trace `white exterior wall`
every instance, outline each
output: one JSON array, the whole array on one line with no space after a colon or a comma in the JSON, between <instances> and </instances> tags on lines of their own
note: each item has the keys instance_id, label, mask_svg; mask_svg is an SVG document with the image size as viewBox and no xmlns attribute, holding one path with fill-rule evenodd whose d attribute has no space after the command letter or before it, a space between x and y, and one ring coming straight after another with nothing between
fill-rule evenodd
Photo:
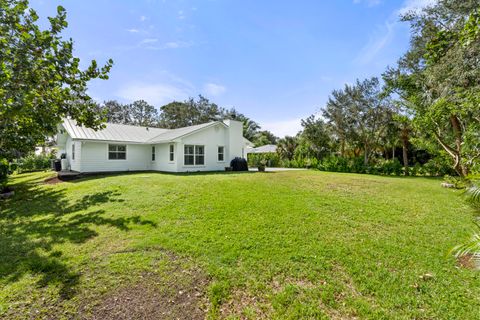
<instances>
[{"instance_id":1,"label":"white exterior wall","mask_svg":"<svg viewBox=\"0 0 480 320\"><path fill-rule=\"evenodd\" d=\"M223 121L228 125L227 142L230 147L229 152L229 159L231 160L237 157L241 157L246 158L246 154L244 154L245 142L243 135L243 126L242 122L238 121L230 120Z\"/></svg>"},{"instance_id":2,"label":"white exterior wall","mask_svg":"<svg viewBox=\"0 0 480 320\"><path fill-rule=\"evenodd\" d=\"M151 145L135 144L126 144L126 160L108 160L108 144L123 144L121 143L113 143L82 141L81 166L81 172L100 172L123 171L130 171L151 170Z\"/></svg>"},{"instance_id":3,"label":"white exterior wall","mask_svg":"<svg viewBox=\"0 0 480 320\"><path fill-rule=\"evenodd\" d=\"M156 153L155 161L152 161L151 168L152 170L170 172L176 172L177 170L178 157L177 152L178 147L177 143L173 143L175 152L174 156L174 160L175 161L171 162L169 156L169 149L170 143L165 144L159 144L155 145L155 149ZM150 148L151 150L151 145Z\"/></svg>"},{"instance_id":4,"label":"white exterior wall","mask_svg":"<svg viewBox=\"0 0 480 320\"><path fill-rule=\"evenodd\" d=\"M69 166L70 170L77 171L81 172L81 165L82 161L80 161L81 157L81 143L77 141L73 141L69 136L66 141L65 150L61 150L61 153L66 153L66 158L68 161ZM75 144L75 159L72 159L72 145ZM59 156L61 155L60 153Z\"/></svg>"},{"instance_id":5,"label":"white exterior wall","mask_svg":"<svg viewBox=\"0 0 480 320\"><path fill-rule=\"evenodd\" d=\"M181 172L192 171L217 171L224 170L225 166L229 166L228 151L226 152L224 162L218 162L217 146L224 146L227 151L228 150L227 139L228 128L225 128L222 124L217 124L216 126L208 128L180 139L180 143L178 145L177 171ZM203 145L205 149L205 165L184 165L184 145Z\"/></svg>"}]
</instances>

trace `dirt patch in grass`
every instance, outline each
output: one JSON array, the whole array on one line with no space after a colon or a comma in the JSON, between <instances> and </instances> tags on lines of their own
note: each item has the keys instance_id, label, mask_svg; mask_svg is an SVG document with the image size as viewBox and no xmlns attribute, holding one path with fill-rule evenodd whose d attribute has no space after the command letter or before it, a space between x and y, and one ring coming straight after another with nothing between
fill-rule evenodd
<instances>
[{"instance_id":1,"label":"dirt patch in grass","mask_svg":"<svg viewBox=\"0 0 480 320\"><path fill-rule=\"evenodd\" d=\"M55 177L51 177L44 180L44 183L47 184L53 184L51 185L55 184L62 183L65 181L59 179L57 176L53 176Z\"/></svg>"},{"instance_id":2,"label":"dirt patch in grass","mask_svg":"<svg viewBox=\"0 0 480 320\"><path fill-rule=\"evenodd\" d=\"M475 255L470 254L466 254L457 258L457 264L461 267L474 270L476 269L480 269L480 256L476 257Z\"/></svg>"},{"instance_id":3,"label":"dirt patch in grass","mask_svg":"<svg viewBox=\"0 0 480 320\"><path fill-rule=\"evenodd\" d=\"M91 319L196 319L205 319L205 312L202 305L203 290L196 286L186 287L179 286L173 283L171 288L160 287L154 283L148 283L154 280L153 279L120 289L113 293L108 295L94 310Z\"/></svg>"},{"instance_id":4,"label":"dirt patch in grass","mask_svg":"<svg viewBox=\"0 0 480 320\"><path fill-rule=\"evenodd\" d=\"M157 279L157 275L153 274L145 275L141 281L129 285L118 289L108 294L95 306L91 315L81 318L90 319L204 319L206 314L205 305L205 287L208 280L200 273L193 274L190 272L188 281L177 281L179 277L173 277L171 282L167 283L163 283Z\"/></svg>"},{"instance_id":5,"label":"dirt patch in grass","mask_svg":"<svg viewBox=\"0 0 480 320\"><path fill-rule=\"evenodd\" d=\"M191 261L177 256L161 249L162 255L152 264L156 270L130 276L131 280L108 292L95 302L91 303L86 302L84 306L80 307L81 319L113 319L117 320L126 319L205 319L208 306L206 291L209 281L207 275ZM145 251L128 250L116 254L154 254L154 251L145 250Z\"/></svg>"}]
</instances>

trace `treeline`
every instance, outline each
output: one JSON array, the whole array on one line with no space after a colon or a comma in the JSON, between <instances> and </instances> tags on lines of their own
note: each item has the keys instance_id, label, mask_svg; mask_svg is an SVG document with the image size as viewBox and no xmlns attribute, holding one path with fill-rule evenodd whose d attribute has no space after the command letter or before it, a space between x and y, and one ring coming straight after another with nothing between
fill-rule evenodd
<instances>
[{"instance_id":1,"label":"treeline","mask_svg":"<svg viewBox=\"0 0 480 320\"><path fill-rule=\"evenodd\" d=\"M278 162L295 166L308 166L313 163L321 169L336 171L369 172L393 166L398 174L399 163L403 167L402 174L416 173L423 170L427 174L443 174L452 172L462 177L479 170L480 142L480 1L441 0L424 9L405 13L400 19L410 24L412 35L410 47L395 66L387 68L380 79L376 77L364 80L358 80L353 84L333 91L321 112L302 120L303 131L295 137L286 137L278 141Z\"/></svg>"},{"instance_id":2,"label":"treeline","mask_svg":"<svg viewBox=\"0 0 480 320\"><path fill-rule=\"evenodd\" d=\"M123 104L114 100L106 101L98 106L99 111L104 114L106 122L133 125L152 127L158 127L172 129L178 128L227 119L237 120L243 122L243 131L244 137L253 142L256 146L268 144L275 144L278 138L273 134L266 130L262 130L259 124L238 111L234 108L228 109L219 106L201 95L197 99L191 98L183 102L174 101L159 108L159 110L144 100L139 100L129 104Z\"/></svg>"}]
</instances>

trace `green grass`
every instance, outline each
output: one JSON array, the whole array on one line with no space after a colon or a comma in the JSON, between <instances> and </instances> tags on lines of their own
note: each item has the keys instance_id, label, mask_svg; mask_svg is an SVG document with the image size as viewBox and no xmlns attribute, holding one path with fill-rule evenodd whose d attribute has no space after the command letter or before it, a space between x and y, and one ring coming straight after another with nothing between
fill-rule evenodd
<instances>
[{"instance_id":1,"label":"green grass","mask_svg":"<svg viewBox=\"0 0 480 320\"><path fill-rule=\"evenodd\" d=\"M448 250L468 239L473 228L472 220L476 213L462 200L458 191L441 188L439 180L423 178L400 178L304 171L278 173L208 174L177 175L154 173L140 173L86 178L74 182L49 185L40 183L49 173L15 175L11 181L16 188L16 197L0 203L0 317L16 318L71 317L77 314L88 317L107 296L116 290L142 281L143 275L150 274L167 287L180 280L189 285L187 269L196 268L205 276L203 303L209 317L252 318L297 318L438 319L478 319L480 307L480 272L459 267Z\"/></svg>"}]
</instances>

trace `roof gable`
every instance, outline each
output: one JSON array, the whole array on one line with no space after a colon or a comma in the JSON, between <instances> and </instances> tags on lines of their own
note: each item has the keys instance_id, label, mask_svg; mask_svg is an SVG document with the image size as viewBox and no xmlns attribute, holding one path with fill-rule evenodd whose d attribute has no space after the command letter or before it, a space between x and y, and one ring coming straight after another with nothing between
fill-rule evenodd
<instances>
[{"instance_id":1,"label":"roof gable","mask_svg":"<svg viewBox=\"0 0 480 320\"><path fill-rule=\"evenodd\" d=\"M96 131L92 129L77 125L76 121L71 119L64 119L62 125L72 139L84 140L108 141L138 143L157 143L168 142L192 134L196 132L210 127L216 124L221 124L226 127L228 126L222 122L212 122L186 127L175 129L169 129L146 127L118 124L106 123L104 129L98 130Z\"/></svg>"},{"instance_id":2,"label":"roof gable","mask_svg":"<svg viewBox=\"0 0 480 320\"><path fill-rule=\"evenodd\" d=\"M154 143L163 142L167 142L186 136L202 130L213 126L217 124L221 124L225 127L228 127L222 122L217 122L211 122L192 126L174 129L169 130L166 132L160 134L152 139L148 141Z\"/></svg>"}]
</instances>

